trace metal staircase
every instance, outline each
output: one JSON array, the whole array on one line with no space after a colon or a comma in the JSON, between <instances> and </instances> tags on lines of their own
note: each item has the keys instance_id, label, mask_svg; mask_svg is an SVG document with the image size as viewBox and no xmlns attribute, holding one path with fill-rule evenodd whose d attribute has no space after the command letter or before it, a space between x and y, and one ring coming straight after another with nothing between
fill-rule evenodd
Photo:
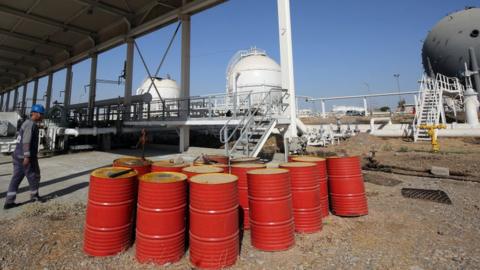
<instances>
[{"instance_id":1,"label":"metal staircase","mask_svg":"<svg viewBox=\"0 0 480 270\"><path fill-rule=\"evenodd\" d=\"M432 141L426 129L421 129L420 126L446 124L444 108L444 95L455 95L460 96L464 93L462 87L457 78L447 77L441 74L437 74L435 78L431 78L425 75L422 77L419 94L419 102L416 106L417 110L413 125L414 129L414 141Z\"/></svg>"},{"instance_id":2,"label":"metal staircase","mask_svg":"<svg viewBox=\"0 0 480 270\"><path fill-rule=\"evenodd\" d=\"M220 131L220 140L225 146L226 155L231 157L237 154L251 157L255 157L259 154L278 122L278 120L274 117L285 110L287 104L282 104L280 113L275 105L276 103L271 100L281 94L281 100L285 100L286 92L276 89L274 89L266 93L264 97L249 111L239 119L238 124L234 125L230 124L234 119L229 120L222 128ZM231 147L230 142L236 140Z\"/></svg>"}]
</instances>

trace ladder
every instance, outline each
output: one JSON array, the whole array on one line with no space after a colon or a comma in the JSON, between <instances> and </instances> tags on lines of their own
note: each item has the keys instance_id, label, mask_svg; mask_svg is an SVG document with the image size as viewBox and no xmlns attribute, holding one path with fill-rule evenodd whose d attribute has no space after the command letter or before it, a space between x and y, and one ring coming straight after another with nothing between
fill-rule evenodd
<instances>
[{"instance_id":1,"label":"ladder","mask_svg":"<svg viewBox=\"0 0 480 270\"><path fill-rule=\"evenodd\" d=\"M420 126L431 125L438 125L441 121L444 125L446 123L443 102L443 92L446 91L452 90L453 84L449 83L450 78L440 74L437 74L436 78L431 78L425 75L423 75L421 82L419 104L417 104L417 110L413 125L414 131L414 141L431 141L431 137L428 135L428 131L425 129L421 129Z\"/></svg>"},{"instance_id":2,"label":"ladder","mask_svg":"<svg viewBox=\"0 0 480 270\"><path fill-rule=\"evenodd\" d=\"M282 95L281 100L284 100L285 95L283 91L277 89L273 89L266 93L259 103L254 105L252 109L247 112L239 121L238 124L232 127L231 123L232 119L225 124L220 131L220 140L225 146L226 155L232 157L238 155L253 157L256 157L260 152L279 121L275 117L275 102L271 102L275 92ZM235 139L237 140L230 147L230 142ZM284 108L281 109L283 112Z\"/></svg>"}]
</instances>

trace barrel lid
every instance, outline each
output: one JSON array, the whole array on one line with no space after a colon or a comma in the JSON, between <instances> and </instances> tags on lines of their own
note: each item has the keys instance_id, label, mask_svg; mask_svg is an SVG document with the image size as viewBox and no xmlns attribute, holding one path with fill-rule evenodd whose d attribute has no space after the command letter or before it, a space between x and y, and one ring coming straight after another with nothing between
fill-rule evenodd
<instances>
[{"instance_id":1,"label":"barrel lid","mask_svg":"<svg viewBox=\"0 0 480 270\"><path fill-rule=\"evenodd\" d=\"M191 166L183 168L183 171L187 172L204 174L207 173L218 173L223 172L223 170L222 168L210 165L202 165L198 166Z\"/></svg>"},{"instance_id":2,"label":"barrel lid","mask_svg":"<svg viewBox=\"0 0 480 270\"><path fill-rule=\"evenodd\" d=\"M150 165L151 163L151 161L147 159L144 159L136 157L123 157L114 160L114 164L124 166L143 166Z\"/></svg>"},{"instance_id":3,"label":"barrel lid","mask_svg":"<svg viewBox=\"0 0 480 270\"><path fill-rule=\"evenodd\" d=\"M207 174L202 174L191 177L190 182L201 184L222 184L234 182L238 180L238 177L234 175L230 174L222 173L211 173Z\"/></svg>"},{"instance_id":4,"label":"barrel lid","mask_svg":"<svg viewBox=\"0 0 480 270\"><path fill-rule=\"evenodd\" d=\"M159 160L161 161L156 161L152 163L153 166L166 167L184 167L189 165L186 163L178 163L176 164L170 160Z\"/></svg>"},{"instance_id":5,"label":"barrel lid","mask_svg":"<svg viewBox=\"0 0 480 270\"><path fill-rule=\"evenodd\" d=\"M284 168L291 168L306 167L310 167L317 166L317 164L310 162L286 162L288 163L283 163L279 165L279 167Z\"/></svg>"},{"instance_id":6,"label":"barrel lid","mask_svg":"<svg viewBox=\"0 0 480 270\"><path fill-rule=\"evenodd\" d=\"M90 175L98 178L111 179L117 179L128 178L133 177L137 175L137 171L132 171L122 175L115 178L111 178L110 175L116 173L127 170L131 169L127 167L104 167L106 168L101 168L94 170Z\"/></svg>"},{"instance_id":7,"label":"barrel lid","mask_svg":"<svg viewBox=\"0 0 480 270\"><path fill-rule=\"evenodd\" d=\"M265 164L253 163L241 163L239 164L234 164L230 167L241 168L258 168L258 169L262 168L266 168L266 166Z\"/></svg>"},{"instance_id":8,"label":"barrel lid","mask_svg":"<svg viewBox=\"0 0 480 270\"><path fill-rule=\"evenodd\" d=\"M259 160L261 158L255 157L238 157L240 158L235 158L231 160L232 163L243 162L254 162Z\"/></svg>"},{"instance_id":9,"label":"barrel lid","mask_svg":"<svg viewBox=\"0 0 480 270\"><path fill-rule=\"evenodd\" d=\"M274 168L267 168L265 169L259 169L248 171L247 174L265 175L278 174L282 174L290 172L286 169Z\"/></svg>"},{"instance_id":10,"label":"barrel lid","mask_svg":"<svg viewBox=\"0 0 480 270\"><path fill-rule=\"evenodd\" d=\"M308 162L316 162L323 161L327 160L325 158L310 156L300 156L292 158L293 161Z\"/></svg>"},{"instance_id":11,"label":"barrel lid","mask_svg":"<svg viewBox=\"0 0 480 270\"><path fill-rule=\"evenodd\" d=\"M333 159L348 158L359 158L359 156L329 156L331 157L327 157L327 159Z\"/></svg>"},{"instance_id":12,"label":"barrel lid","mask_svg":"<svg viewBox=\"0 0 480 270\"><path fill-rule=\"evenodd\" d=\"M140 178L140 181L154 183L172 183L177 182L184 181L188 178L185 174L174 172L153 172L142 175Z\"/></svg>"}]
</instances>

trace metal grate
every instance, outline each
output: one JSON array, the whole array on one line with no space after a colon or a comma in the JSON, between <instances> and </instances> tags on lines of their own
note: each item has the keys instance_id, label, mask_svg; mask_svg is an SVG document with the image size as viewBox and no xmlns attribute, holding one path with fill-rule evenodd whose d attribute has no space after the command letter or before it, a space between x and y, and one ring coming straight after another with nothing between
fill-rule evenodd
<instances>
[{"instance_id":1,"label":"metal grate","mask_svg":"<svg viewBox=\"0 0 480 270\"><path fill-rule=\"evenodd\" d=\"M452 202L448 196L444 191L440 190L417 189L414 188L402 188L401 193L403 197L410 198L418 199L427 200L440 203L448 204L452 204Z\"/></svg>"}]
</instances>

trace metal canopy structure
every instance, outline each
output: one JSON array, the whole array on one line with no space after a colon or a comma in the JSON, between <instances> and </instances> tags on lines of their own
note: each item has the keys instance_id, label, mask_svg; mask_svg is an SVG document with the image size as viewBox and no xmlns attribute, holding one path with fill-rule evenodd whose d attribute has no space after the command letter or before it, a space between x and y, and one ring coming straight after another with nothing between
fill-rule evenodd
<instances>
[{"instance_id":1,"label":"metal canopy structure","mask_svg":"<svg viewBox=\"0 0 480 270\"><path fill-rule=\"evenodd\" d=\"M78 62L91 56L158 29L179 20L183 16L189 16L214 6L226 0L14 0L0 0L0 93L12 90L21 85Z\"/></svg>"}]
</instances>

